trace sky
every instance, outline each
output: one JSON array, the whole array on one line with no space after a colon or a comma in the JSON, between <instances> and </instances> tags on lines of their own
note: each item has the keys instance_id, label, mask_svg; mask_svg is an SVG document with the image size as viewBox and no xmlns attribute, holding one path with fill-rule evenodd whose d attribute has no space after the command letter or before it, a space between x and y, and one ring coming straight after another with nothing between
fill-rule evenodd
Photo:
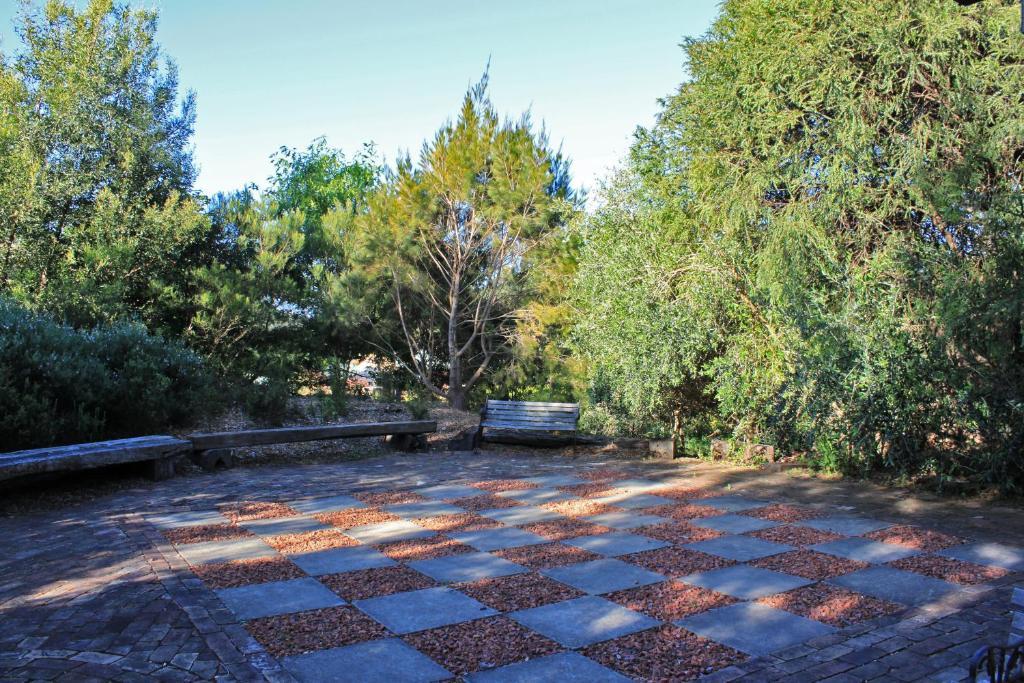
<instances>
[{"instance_id":1,"label":"sky","mask_svg":"<svg viewBox=\"0 0 1024 683\"><path fill-rule=\"evenodd\" d=\"M456 113L467 87L478 80L490 61L490 95L498 111L514 117L529 109L535 122L546 126L551 142L570 156L575 183L590 190L623 158L636 125L651 125L658 110L658 98L670 94L684 78L682 38L704 34L717 12L719 0L522 0L500 3L475 0L130 0L131 4L160 10L158 37L165 53L178 64L181 89L196 91L198 110L194 141L199 189L208 194L239 188L252 181L263 187L271 171L269 156L282 146L305 147L318 135L350 155L371 141L388 162L407 149L415 155L424 141ZM6 53L17 47L10 26L19 6L17 0L0 0L0 50Z\"/></svg>"}]
</instances>

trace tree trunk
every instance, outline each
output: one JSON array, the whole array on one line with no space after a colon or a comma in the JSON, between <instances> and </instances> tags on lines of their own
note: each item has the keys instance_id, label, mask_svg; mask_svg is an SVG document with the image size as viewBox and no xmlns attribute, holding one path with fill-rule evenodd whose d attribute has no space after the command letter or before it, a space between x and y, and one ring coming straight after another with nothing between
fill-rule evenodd
<instances>
[{"instance_id":1,"label":"tree trunk","mask_svg":"<svg viewBox=\"0 0 1024 683\"><path fill-rule=\"evenodd\" d=\"M451 408L458 410L466 410L466 393L459 383L459 385L450 384L448 389L447 398Z\"/></svg>"}]
</instances>

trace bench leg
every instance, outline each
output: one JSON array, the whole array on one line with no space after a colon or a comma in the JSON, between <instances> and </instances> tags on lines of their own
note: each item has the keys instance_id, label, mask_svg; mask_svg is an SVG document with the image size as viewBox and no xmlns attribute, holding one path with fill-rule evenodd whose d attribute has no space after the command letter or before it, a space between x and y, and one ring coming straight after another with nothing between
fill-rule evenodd
<instances>
[{"instance_id":1,"label":"bench leg","mask_svg":"<svg viewBox=\"0 0 1024 683\"><path fill-rule=\"evenodd\" d=\"M194 451L191 458L194 463L206 471L214 471L218 469L231 469L235 464L235 460L232 449L215 449L200 451Z\"/></svg>"},{"instance_id":2,"label":"bench leg","mask_svg":"<svg viewBox=\"0 0 1024 683\"><path fill-rule=\"evenodd\" d=\"M175 473L175 463L178 456L169 456L146 462L147 473L150 479L154 481L160 481L172 478Z\"/></svg>"}]
</instances>

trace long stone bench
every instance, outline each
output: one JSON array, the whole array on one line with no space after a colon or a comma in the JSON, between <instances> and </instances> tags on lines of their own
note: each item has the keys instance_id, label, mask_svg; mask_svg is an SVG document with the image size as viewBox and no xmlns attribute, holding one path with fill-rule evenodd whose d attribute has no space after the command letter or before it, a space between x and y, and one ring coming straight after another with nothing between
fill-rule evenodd
<instances>
[{"instance_id":1,"label":"long stone bench","mask_svg":"<svg viewBox=\"0 0 1024 683\"><path fill-rule=\"evenodd\" d=\"M174 458L192 450L192 444L188 441L164 435L142 437L24 450L0 454L0 480L29 475L82 470L117 464L140 462L146 462L149 476L155 480L165 479L174 475Z\"/></svg>"}]
</instances>

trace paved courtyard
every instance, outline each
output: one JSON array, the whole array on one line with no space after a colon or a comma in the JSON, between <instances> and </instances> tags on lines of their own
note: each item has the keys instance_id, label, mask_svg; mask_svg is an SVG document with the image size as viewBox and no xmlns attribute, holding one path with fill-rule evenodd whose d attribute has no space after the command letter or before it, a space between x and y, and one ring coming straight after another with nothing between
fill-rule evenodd
<instances>
[{"instance_id":1,"label":"paved courtyard","mask_svg":"<svg viewBox=\"0 0 1024 683\"><path fill-rule=\"evenodd\" d=\"M1006 640L1010 589L1024 571L1024 552L1011 543L967 537L959 528L930 528L827 500L780 499L769 487L733 487L680 465L643 464L602 459L520 458L465 454L401 457L314 468L270 468L186 478L98 501L80 515L4 520L4 571L0 583L0 679L165 680L431 681L782 680L963 680L969 655L982 643Z\"/></svg>"}]
</instances>

